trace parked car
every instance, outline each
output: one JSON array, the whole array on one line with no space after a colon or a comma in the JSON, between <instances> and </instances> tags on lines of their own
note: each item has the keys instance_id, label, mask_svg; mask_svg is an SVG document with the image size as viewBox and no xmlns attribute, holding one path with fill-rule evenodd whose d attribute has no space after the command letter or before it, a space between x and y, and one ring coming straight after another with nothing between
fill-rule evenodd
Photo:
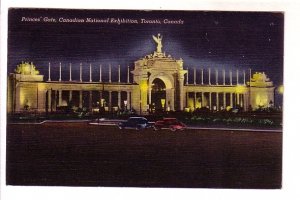
<instances>
[{"instance_id":1,"label":"parked car","mask_svg":"<svg viewBox=\"0 0 300 200\"><path fill-rule=\"evenodd\" d=\"M153 127L154 130L166 129L170 129L171 131L182 130L186 129L186 125L175 118L164 118L163 120L157 121L155 123Z\"/></svg>"},{"instance_id":2,"label":"parked car","mask_svg":"<svg viewBox=\"0 0 300 200\"><path fill-rule=\"evenodd\" d=\"M153 127L153 123L149 122L146 118L142 117L130 117L127 121L121 122L117 125L121 129L134 129L139 130Z\"/></svg>"}]
</instances>

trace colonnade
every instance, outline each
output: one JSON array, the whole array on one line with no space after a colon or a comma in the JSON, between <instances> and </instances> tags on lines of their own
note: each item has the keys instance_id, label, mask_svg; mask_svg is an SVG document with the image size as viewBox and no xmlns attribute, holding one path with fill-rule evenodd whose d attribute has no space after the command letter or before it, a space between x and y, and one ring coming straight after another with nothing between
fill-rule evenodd
<instances>
[{"instance_id":1,"label":"colonnade","mask_svg":"<svg viewBox=\"0 0 300 200\"><path fill-rule=\"evenodd\" d=\"M246 85L246 72L244 69L241 73L237 68L236 72L235 77L236 78L234 83L233 78L233 70L228 70L227 74L229 74L229 84L226 76L226 70L224 69L221 70L217 69L212 70L211 68L208 68L207 71L208 76L207 81L204 81L204 68L200 69L200 79L198 81L197 77L197 73L199 70L197 70L194 66L193 71L193 83L191 84L197 85L197 84L204 85ZM192 83L190 83L189 78L189 68L187 68L187 72L185 78L185 84L188 85ZM214 71L215 75L214 80L214 84L212 81L213 76L212 75L212 71ZM219 72L221 72L222 76L223 77L219 77ZM249 73L251 77L251 69L249 69ZM242 81L240 80L241 78L240 77L242 74Z\"/></svg>"},{"instance_id":2,"label":"colonnade","mask_svg":"<svg viewBox=\"0 0 300 200\"><path fill-rule=\"evenodd\" d=\"M132 91L112 90L103 90L99 91L95 90L65 90L61 89L55 90L51 89L47 91L47 103L48 111L57 111L57 107L66 107L71 105L80 108L85 108L91 111L94 109L98 109L103 108L107 111L111 111L115 110L116 111L121 109L126 110L132 109Z\"/></svg>"},{"instance_id":3,"label":"colonnade","mask_svg":"<svg viewBox=\"0 0 300 200\"><path fill-rule=\"evenodd\" d=\"M81 62L79 65L79 81L82 82L83 82L83 66ZM89 81L87 82L95 82L92 77L93 77L92 71L93 73L93 68L92 64L89 64ZM109 83L113 82L112 79L112 68L111 64L109 64L108 69L108 81ZM72 76L72 63L69 63L69 80L67 81L75 81L74 76ZM102 71L103 71L102 67L103 68L101 64L99 66L99 80L96 81L99 82L103 82ZM59 66L59 77L58 81L60 82L64 81L62 79L62 64L60 61ZM51 64L49 61L48 68L48 82L53 81L53 79L51 79ZM118 83L121 83L121 67L122 66L118 65ZM130 83L130 68L131 67L127 66L127 83Z\"/></svg>"},{"instance_id":4,"label":"colonnade","mask_svg":"<svg viewBox=\"0 0 300 200\"><path fill-rule=\"evenodd\" d=\"M245 111L245 105L247 105L247 94L245 93L223 92L186 92L186 108L190 108L194 110L198 108L202 108L205 107L209 109L209 110L216 111L224 110L228 107L232 108L239 107L243 108Z\"/></svg>"},{"instance_id":5,"label":"colonnade","mask_svg":"<svg viewBox=\"0 0 300 200\"><path fill-rule=\"evenodd\" d=\"M213 111L225 110L228 106L232 108L237 107L245 107L247 104L247 100L246 93L236 93L234 89L230 93L228 90L224 91L217 89L213 89L213 87L231 86L238 85L246 86L246 72L244 69L241 73L238 69L233 77L233 70L222 70L207 68L206 70L202 68L200 71L200 76L197 76L199 69L193 68L193 83L189 83L189 71L187 67L187 72L185 76L185 87L206 86L212 86L211 90L203 92L201 90L196 92L185 92L185 99L183 89L179 91L180 95L178 95L180 98L179 103L175 102L174 89L166 91L166 101L171 110L178 109L182 110L184 107L194 109L204 107L206 107ZM72 90L65 90L62 88L57 87L57 90L48 90L48 107L52 110L56 110L56 108L65 106L76 99L76 105L79 109L84 107L91 110L95 107L103 107L110 112L113 109L131 108L132 97L132 92L124 89L111 90L111 89L98 91L86 89L82 90L76 90L76 85ZM103 69L102 65L99 65L99 78L97 81L93 80L93 68L92 64L89 64L89 79L83 82L83 66L80 62L79 69L79 82L88 83L103 83ZM118 73L114 76L117 81L112 81L112 65L108 64L108 81L104 84L113 85L121 85L121 68L118 64ZM68 81L74 83L74 76L72 73L72 64L68 64L69 74ZM58 82L67 82L62 80L62 64L59 62L59 77ZM150 86L147 92L148 93L147 104L151 105L151 90ZM49 63L48 76L48 82L52 82L51 75L51 63ZM127 77L126 84L130 84L130 69L128 65L127 70ZM63 98L63 91L69 91L69 99ZM183 76L179 85L184 86L184 76ZM97 97L93 97L94 92L98 92ZM207 73L208 77L203 77ZM78 95L74 95L75 90ZM95 100L98 104L95 106ZM78 83L78 78L75 82ZM228 75L229 79L225 76ZM251 69L249 73L251 74Z\"/></svg>"}]
</instances>

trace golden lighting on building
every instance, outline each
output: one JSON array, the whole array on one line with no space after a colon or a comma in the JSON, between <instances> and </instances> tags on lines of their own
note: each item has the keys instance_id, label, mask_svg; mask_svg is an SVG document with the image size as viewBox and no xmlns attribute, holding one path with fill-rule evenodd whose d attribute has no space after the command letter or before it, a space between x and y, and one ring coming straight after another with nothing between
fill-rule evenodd
<instances>
[{"instance_id":1,"label":"golden lighting on building","mask_svg":"<svg viewBox=\"0 0 300 200\"><path fill-rule=\"evenodd\" d=\"M276 88L264 72L256 72L249 77L249 81L247 85L244 72L244 84L239 84L238 71L236 84L232 84L232 70L229 74L230 84L227 84L225 70L223 70L223 84L219 84L218 69L216 72L215 84L211 82L210 68L209 67L208 82L204 82L203 68L201 71L201 84L197 84L196 70L194 68L194 84L190 84L188 80L188 68L184 71L182 59L177 60L169 55L167 57L162 50L162 37L160 34L152 37L157 45L156 51L134 62L134 68L131 72L133 75L131 84L130 77L130 68L127 66L127 82L121 82L120 65L118 71L118 83L111 80L111 65L109 65L109 80L106 82L102 80L102 66L100 63L99 74L99 82L92 80L92 68L90 63L90 79L88 83L82 80L82 63L80 67L79 81L72 77L72 66L70 62L69 80L62 80L62 76L61 63L59 63L59 79L55 80L51 79L51 63L49 63L48 72L48 80L44 82L44 75L39 75L39 72L33 63L22 63L18 65L14 73L9 74L8 89L8 112L18 112L25 108L36 109L40 112L56 112L56 108L67 105L68 101L73 101L79 109L85 106L92 111L94 105L105 107L105 110L110 111L115 107L119 108L123 106L130 108L141 114L147 114L150 104L155 107L155 103L160 105L168 111L193 111L198 108L206 108L212 111L227 110L240 106L246 111L250 106L254 109L271 106L274 101L274 92L283 93L283 85ZM106 103L101 92L100 99L97 103L93 102L93 92L98 91L108 92L108 99ZM118 93L117 99L111 95ZM126 92L126 102L124 99L123 93ZM69 90L69 96L68 100L66 95ZM89 99L83 98L83 92L85 92L85 97ZM75 96L71 93L76 90ZM18 82L22 82L22 84L14 84ZM124 103L122 106L122 99Z\"/></svg>"},{"instance_id":2,"label":"golden lighting on building","mask_svg":"<svg viewBox=\"0 0 300 200\"><path fill-rule=\"evenodd\" d=\"M247 90L246 86L241 85L237 85L239 86L236 86L236 93L241 94L245 93Z\"/></svg>"},{"instance_id":3,"label":"golden lighting on building","mask_svg":"<svg viewBox=\"0 0 300 200\"><path fill-rule=\"evenodd\" d=\"M263 107L267 107L268 105L268 99L267 95L261 94L257 94L256 99L256 105Z\"/></svg>"},{"instance_id":4,"label":"golden lighting on building","mask_svg":"<svg viewBox=\"0 0 300 200\"><path fill-rule=\"evenodd\" d=\"M165 106L166 99L161 99L161 102L163 109Z\"/></svg>"},{"instance_id":5,"label":"golden lighting on building","mask_svg":"<svg viewBox=\"0 0 300 200\"><path fill-rule=\"evenodd\" d=\"M143 80L142 82L141 80L140 87L141 91L143 92L147 92L148 88L147 80Z\"/></svg>"}]
</instances>

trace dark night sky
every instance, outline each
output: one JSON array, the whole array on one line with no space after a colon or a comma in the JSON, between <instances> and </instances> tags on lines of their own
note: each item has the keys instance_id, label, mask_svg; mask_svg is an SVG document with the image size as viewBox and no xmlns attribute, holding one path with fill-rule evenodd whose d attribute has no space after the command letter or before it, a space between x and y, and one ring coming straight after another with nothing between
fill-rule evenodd
<instances>
[{"instance_id":1,"label":"dark night sky","mask_svg":"<svg viewBox=\"0 0 300 200\"><path fill-rule=\"evenodd\" d=\"M9 13L8 54L8 73L12 72L21 61L32 61L47 79L48 61L52 63L53 74L52 79L57 78L59 62L63 64L63 78L68 76L68 63L72 63L74 71L78 71L80 61L87 69L90 62L94 65L93 79L97 80L99 63L103 65L103 75L109 63L115 68L119 63L124 73L127 65L133 66L134 61L153 52L156 46L151 35L163 34L163 51L175 58L183 58L185 67L232 69L253 69L253 71L265 71L276 85L282 84L283 74L283 22L284 18L282 13L254 12L233 12L173 11L123 11L101 10L68 10L28 9L11 9ZM172 20L180 19L185 21L183 25L154 24L126 24L70 23L21 22L21 17L41 17L39 16L59 19L60 17L69 18L118 18L141 19L141 18L162 20L166 18ZM87 76L90 73L86 69L83 75Z\"/></svg>"}]
</instances>

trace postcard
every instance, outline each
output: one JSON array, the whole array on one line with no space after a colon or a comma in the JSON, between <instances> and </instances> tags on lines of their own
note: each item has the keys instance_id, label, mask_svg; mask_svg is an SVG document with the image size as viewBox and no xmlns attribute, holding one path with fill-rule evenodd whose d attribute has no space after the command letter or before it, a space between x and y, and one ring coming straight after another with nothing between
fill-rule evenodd
<instances>
[{"instance_id":1,"label":"postcard","mask_svg":"<svg viewBox=\"0 0 300 200\"><path fill-rule=\"evenodd\" d=\"M283 52L284 14L280 12L190 11L144 10L106 10L10 8L8 14L7 114L6 185L17 186L72 186L107 187L189 188L280 189L282 185L282 122L283 100Z\"/></svg>"}]
</instances>

